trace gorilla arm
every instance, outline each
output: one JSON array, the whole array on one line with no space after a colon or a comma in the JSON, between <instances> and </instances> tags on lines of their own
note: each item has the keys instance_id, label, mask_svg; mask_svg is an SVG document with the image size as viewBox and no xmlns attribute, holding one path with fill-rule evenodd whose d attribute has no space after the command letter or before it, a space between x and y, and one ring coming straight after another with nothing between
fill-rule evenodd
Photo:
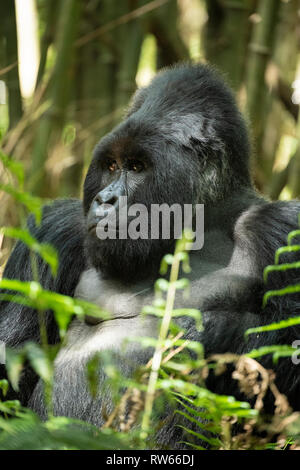
<instances>
[{"instance_id":1,"label":"gorilla arm","mask_svg":"<svg viewBox=\"0 0 300 470\"><path fill-rule=\"evenodd\" d=\"M48 243L56 248L60 260L57 276L54 278L49 267L41 258L37 257L39 279L43 288L63 294L73 296L81 273L85 268L85 258L83 254L83 243L85 231L81 200L58 200L53 203L43 207L42 223L38 225L34 223L33 216L28 219L28 228L33 236L41 243ZM37 313L33 308L12 302L0 301L0 340L4 341L8 347L20 347L27 341L40 341L40 333ZM3 278L16 279L23 281L32 281L31 259L29 249L22 242L18 241L9 258L4 271ZM25 406L37 380L37 376L32 371L30 367L26 367L22 375L18 397ZM49 344L53 344L59 340L58 329L52 311L45 311ZM0 366L0 378L5 377L6 373L4 366ZM15 397L15 393L9 392L11 397ZM0 293L6 292L0 289Z\"/></svg>"},{"instance_id":2,"label":"gorilla arm","mask_svg":"<svg viewBox=\"0 0 300 470\"><path fill-rule=\"evenodd\" d=\"M43 207L42 221L40 225L36 224L32 216L28 220L28 228L31 234L41 243L49 243L58 251L59 265L57 276L53 277L50 268L41 258L37 258L39 280L43 288L63 294L73 296L81 273L85 268L85 258L83 254L83 242L85 231L81 202L75 199L71 200L58 200L53 203ZM11 302L0 301L0 340L13 347L18 346L29 340L39 341L39 332L38 317L34 309ZM2 278L17 279L24 281L33 281L30 251L22 242L17 242L8 260ZM49 310L46 314L46 320L49 340L50 344L58 341L58 330L52 314Z\"/></svg>"}]
</instances>

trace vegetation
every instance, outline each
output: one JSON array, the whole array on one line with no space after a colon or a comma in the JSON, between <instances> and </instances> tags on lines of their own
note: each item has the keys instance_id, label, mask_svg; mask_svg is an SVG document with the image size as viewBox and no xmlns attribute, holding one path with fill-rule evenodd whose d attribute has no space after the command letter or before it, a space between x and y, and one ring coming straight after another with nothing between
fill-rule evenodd
<instances>
[{"instance_id":1,"label":"vegetation","mask_svg":"<svg viewBox=\"0 0 300 470\"><path fill-rule=\"evenodd\" d=\"M131 378L124 377L113 367L108 352L98 353L88 364L87 373L91 394L97 394L97 376L96 371L100 361L107 374L107 381L114 391L115 408L101 429L69 418L53 416L51 398L55 356L63 345L68 325L74 314L82 318L86 315L105 317L106 313L93 304L45 290L37 278L32 282L4 279L0 282L0 287L12 292L0 295L1 300L9 300L35 308L39 317L41 344L28 343L20 350L7 350L6 365L9 381L16 392L23 365L26 360L43 381L48 412L48 420L43 422L30 410L22 407L18 401L5 400L9 385L7 380L0 380L0 388L3 398L0 402L0 449L137 449L150 448L155 445L151 437L161 424L157 417L162 410L166 399L174 406L174 412L185 417L185 442L194 449L249 449L282 448L288 445L298 448L300 436L300 414L291 410L285 396L277 389L272 372L264 369L256 360L267 354L273 354L273 360L296 354L292 346L266 346L242 356L229 354L205 358L201 343L183 339L184 332L172 319L185 314L195 319L197 329L201 329L201 313L194 309L174 309L175 292L179 289L188 289L189 283L185 278L178 279L180 263L185 273L190 270L186 245L188 240L187 235L178 242L174 255L165 255L161 265L161 274L166 274L169 265L171 266L169 282L163 278L157 280L155 285L156 299L153 305L144 307L142 314L155 315L162 319L158 339L146 337L140 338L141 346L154 348L153 358ZM205 379L212 368L215 374L223 373L229 363L236 367L233 375L247 398L252 399L253 407L247 402L238 401L234 397L214 394L205 387ZM2 232L7 236L22 240L30 249L32 257L32 272L36 273L36 256L40 256L51 268L55 276L58 261L54 249L35 240L26 229L2 228ZM9 185L1 187L30 210L39 222L42 201L21 190L24 177L21 164L12 165L10 160L2 154L2 163L14 173L16 189ZM58 325L61 341L60 345L50 346L47 341L44 313L47 309L53 310ZM287 246L276 250L274 265L266 267L264 275L265 281L272 270L296 268L293 264L278 264L280 254L299 246L291 244L291 240L300 233L298 229L288 235ZM245 331L246 338L250 334L300 324L300 317L294 317L278 323ZM271 421L264 417L263 400L269 389L275 397L275 413ZM268 291L263 300L264 306L271 296L300 292L299 284L276 291ZM190 429L196 424L199 430ZM264 437L259 436L263 429Z\"/></svg>"}]
</instances>

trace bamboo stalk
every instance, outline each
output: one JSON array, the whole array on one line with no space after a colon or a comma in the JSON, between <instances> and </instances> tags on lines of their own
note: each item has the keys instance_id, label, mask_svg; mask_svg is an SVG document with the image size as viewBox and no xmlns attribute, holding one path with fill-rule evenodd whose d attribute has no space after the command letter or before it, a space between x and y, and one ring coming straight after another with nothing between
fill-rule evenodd
<instances>
[{"instance_id":1,"label":"bamboo stalk","mask_svg":"<svg viewBox=\"0 0 300 470\"><path fill-rule=\"evenodd\" d=\"M118 52L119 62L117 72L117 77L114 101L114 108L124 107L128 105L128 102L136 87L135 82L140 55L143 37L143 32L141 24L137 19L123 25L119 26L116 32L118 41ZM128 1L123 3L122 7L118 12L118 16L129 14L130 12L134 11L135 3L137 3ZM115 122L116 125L120 119L117 115Z\"/></svg>"},{"instance_id":2,"label":"bamboo stalk","mask_svg":"<svg viewBox=\"0 0 300 470\"><path fill-rule=\"evenodd\" d=\"M289 176L288 185L290 188L292 198L299 198L300 196L300 111L299 111L296 129L296 138L297 136L299 142L298 144L298 148L291 162L291 164L289 170Z\"/></svg>"},{"instance_id":3,"label":"bamboo stalk","mask_svg":"<svg viewBox=\"0 0 300 470\"><path fill-rule=\"evenodd\" d=\"M31 189L35 194L39 195L43 194L45 187L45 163L47 157L50 140L54 132L61 132L64 121L66 107L68 100L68 92L70 88L70 68L72 61L72 53L75 35L79 14L79 0L65 0L61 4L61 8L59 14L60 19L56 41L57 55L55 64L49 86L47 97L52 105L42 118L37 131L33 150L30 180L30 185Z\"/></svg>"},{"instance_id":4,"label":"bamboo stalk","mask_svg":"<svg viewBox=\"0 0 300 470\"><path fill-rule=\"evenodd\" d=\"M265 74L267 65L269 60L272 55L274 43L275 33L278 15L281 1L276 0L259 0L258 9L256 15L256 23L253 27L252 37L249 47L249 58L247 66L247 78L246 82L247 94L247 112L250 118L252 124L253 136L255 141L256 153L259 157L262 142L264 123L264 110L266 101L267 91L265 83ZM255 163L259 163L258 157L256 157L258 161Z\"/></svg>"},{"instance_id":5,"label":"bamboo stalk","mask_svg":"<svg viewBox=\"0 0 300 470\"><path fill-rule=\"evenodd\" d=\"M50 46L53 42L55 34L54 33L57 22L58 17L59 5L59 0L51 0L47 5L46 12L46 29L41 41L41 51L39 67L37 76L36 85L36 89L41 81L43 77L47 60L48 50Z\"/></svg>"},{"instance_id":6,"label":"bamboo stalk","mask_svg":"<svg viewBox=\"0 0 300 470\"><path fill-rule=\"evenodd\" d=\"M189 59L189 53L187 48L182 40L178 31L177 23L178 21L178 6L176 0L170 0L167 4L163 5L160 9L150 14L146 21L149 32L155 36L157 43L158 53L157 68L159 69L185 59Z\"/></svg>"},{"instance_id":7,"label":"bamboo stalk","mask_svg":"<svg viewBox=\"0 0 300 470\"><path fill-rule=\"evenodd\" d=\"M239 89L242 82L244 72L249 26L249 16L251 12L252 1L248 0L225 0L221 2L218 0L206 0L206 4L208 16L208 21L204 28L203 38L205 47L206 57L208 61L214 64L227 75L229 83L235 90Z\"/></svg>"},{"instance_id":8,"label":"bamboo stalk","mask_svg":"<svg viewBox=\"0 0 300 470\"><path fill-rule=\"evenodd\" d=\"M6 65L15 64L17 65L7 71L5 79L8 92L9 125L10 129L16 126L16 125L22 116L23 112L22 100L21 96L19 78L18 55L17 29L16 20L15 1L10 0L2 0L2 12L3 16L2 23L2 35L5 39Z\"/></svg>"}]
</instances>

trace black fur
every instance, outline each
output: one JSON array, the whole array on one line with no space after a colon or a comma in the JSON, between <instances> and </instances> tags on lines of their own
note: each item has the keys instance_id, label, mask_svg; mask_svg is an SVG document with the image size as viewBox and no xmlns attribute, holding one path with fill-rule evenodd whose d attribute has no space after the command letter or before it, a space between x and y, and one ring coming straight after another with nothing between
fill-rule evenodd
<instances>
[{"instance_id":1,"label":"black fur","mask_svg":"<svg viewBox=\"0 0 300 470\"><path fill-rule=\"evenodd\" d=\"M300 281L299 269L269 276L267 286L262 282L263 267L273 263L275 250L286 243L288 233L296 228L300 205L298 201L270 203L257 194L251 184L249 166L249 143L246 127L229 89L211 68L201 65L183 65L165 71L157 76L147 88L138 91L124 121L97 145L84 185L83 216L80 201L58 201L45 208L42 226L37 228L30 222L30 228L39 240L50 242L57 248L60 258L60 269L56 280L52 278L48 268L41 261L39 267L41 282L46 288L73 296L81 274L94 266L100 276L96 291L83 288L81 295L104 306L108 303L115 317L121 316L125 328L129 314L138 315L141 307L152 299L152 292L136 297L121 307L117 302L113 304L111 293L135 293L151 285L158 274L158 268L161 257L174 248L174 240L98 240L93 233L86 230L85 217L91 218L91 207L111 182L110 176L105 176L105 159L109 157L119 161L137 157L146 162L146 170L139 176L130 176L125 167L125 183L113 183L119 192L124 191L131 203L142 203L146 205L166 203L205 203L205 242L203 250L191 253L191 296L185 305L202 309L205 333L198 333L192 320L184 317L178 320L187 331L187 337L204 343L206 355L231 351L240 354L267 344L290 344L300 337L299 326L252 336L245 343L244 332L247 328L266 324L300 314L299 295L272 298L264 311L261 307L262 296L266 290L284 287ZM54 413L77 417L101 425L104 406L111 408L110 393L101 389L104 374L100 371L100 393L95 400L88 393L84 372L87 358L79 354L68 362L68 368L57 365L54 393ZM2 303L0 309L0 339L15 347L30 339L39 340L36 314L33 310L11 303ZM297 367L288 359L281 359L276 367L276 381L280 391L286 393L293 408L300 411L300 381ZM7 264L4 277L26 280L31 278L28 250L18 242ZM130 375L137 365L149 359L151 353L133 346L126 354L116 350L116 362L122 371ZM157 434L157 443L175 447L181 431L172 422ZM209 385L219 393L239 393L235 382L228 376L209 378ZM71 326L70 336L82 338L86 335L97 338L99 326L77 325L75 321ZM30 400L30 406L45 417L41 383L38 384ZM21 398L26 405L35 382L27 372L21 384ZM49 341L53 343L57 341L57 329L50 311L47 315ZM279 261L300 259L295 252ZM268 367L274 367L269 356L261 361ZM176 302L182 306L185 302L178 296Z\"/></svg>"}]
</instances>

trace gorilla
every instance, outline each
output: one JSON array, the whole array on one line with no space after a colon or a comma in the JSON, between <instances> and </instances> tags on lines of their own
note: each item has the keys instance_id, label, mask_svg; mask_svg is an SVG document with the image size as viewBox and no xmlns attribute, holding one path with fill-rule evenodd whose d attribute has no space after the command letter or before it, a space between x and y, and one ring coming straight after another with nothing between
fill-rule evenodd
<instances>
[{"instance_id":1,"label":"gorilla","mask_svg":"<svg viewBox=\"0 0 300 470\"><path fill-rule=\"evenodd\" d=\"M138 365L147 363L153 351L142 347L138 341L131 341L125 349L122 345L127 337L156 336L158 320L153 316L142 317L140 313L143 306L153 301L153 283L159 276L161 257L174 251L175 237L99 238L96 230L103 217L120 211L120 197L127 197L128 204L142 204L149 210L153 204L205 205L204 246L191 252L190 295L187 300L177 293L176 306L201 309L204 329L199 333L192 318L183 316L175 321L185 330L185 337L203 343L206 356L229 352L241 354L266 345L290 344L300 336L299 326L252 335L245 342L244 335L245 329L264 325L300 314L300 294L272 297L262 309L262 300L264 292L300 282L300 271L295 269L270 274L265 284L263 280L263 269L274 262L275 250L286 244L287 234L298 227L299 202L269 202L256 192L251 181L249 137L246 124L236 105L233 94L215 70L204 64L182 64L159 72L148 86L137 91L124 120L97 145L85 179L83 202L75 199L57 200L43 208L42 224L38 227L31 217L28 221L29 230L39 241L52 244L59 253L59 268L57 276L53 277L48 266L40 259L38 265L40 281L45 289L94 302L111 313L111 317L103 322L87 316L85 322L73 319L68 330L67 341L56 357L53 396L53 414L78 418L100 426L104 423L103 411L109 412L113 405L110 391L104 388L105 373L100 368L98 393L96 397L89 393L86 376L86 363L99 351L112 351L115 362L124 375L131 376ZM3 301L0 306L0 337L8 346L16 348L28 341L40 341L37 314L30 307ZM276 383L280 391L288 396L290 406L300 411L300 379L297 367L289 358L279 360L276 366ZM46 418L42 384L30 368L26 366L21 377L19 400ZM29 250L18 241L6 265L4 277L32 281ZM174 418L156 434L157 445L177 448L182 432ZM208 385L213 391L241 396L236 383L229 375L208 377ZM49 344L58 343L58 329L51 312L45 312ZM280 263L297 260L297 251L280 257ZM271 356L267 355L260 360L266 368L274 368ZM273 406L271 397L265 408Z\"/></svg>"}]
</instances>

